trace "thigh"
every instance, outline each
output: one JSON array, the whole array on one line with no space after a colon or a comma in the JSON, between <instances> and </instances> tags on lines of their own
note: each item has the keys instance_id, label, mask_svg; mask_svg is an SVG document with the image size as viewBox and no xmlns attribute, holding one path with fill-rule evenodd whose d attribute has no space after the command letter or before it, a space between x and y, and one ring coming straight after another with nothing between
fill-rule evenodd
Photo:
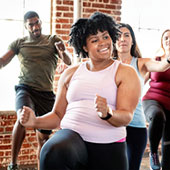
<instances>
[{"instance_id":1,"label":"thigh","mask_svg":"<svg viewBox=\"0 0 170 170\"><path fill-rule=\"evenodd\" d=\"M34 104L32 100L31 95L29 91L30 90L25 89L22 85L17 85L19 86L15 86L16 96L15 102L16 112L21 109L24 107L22 106L27 106L33 109L34 111Z\"/></svg>"},{"instance_id":2,"label":"thigh","mask_svg":"<svg viewBox=\"0 0 170 170\"><path fill-rule=\"evenodd\" d=\"M33 101L35 105L35 112L36 116L41 116L46 114L52 110L55 100L55 96L53 92L43 92L35 90L32 90L31 92L31 96ZM42 136L50 135L52 132L51 130L47 130L39 129L37 130L41 133L45 135ZM41 139L40 137L39 139Z\"/></svg>"},{"instance_id":3,"label":"thigh","mask_svg":"<svg viewBox=\"0 0 170 170\"><path fill-rule=\"evenodd\" d=\"M55 100L55 96L53 92L47 92L32 90L32 99L35 104L35 111L37 116L41 116L51 111L53 107Z\"/></svg>"},{"instance_id":4,"label":"thigh","mask_svg":"<svg viewBox=\"0 0 170 170\"><path fill-rule=\"evenodd\" d=\"M125 142L121 143L100 144L85 142L86 144L87 149L88 153L88 170L126 170L128 169L128 165L126 149L126 144Z\"/></svg>"},{"instance_id":5,"label":"thigh","mask_svg":"<svg viewBox=\"0 0 170 170\"><path fill-rule=\"evenodd\" d=\"M80 135L75 132L71 130L65 129L63 129L58 131L43 145L40 156L40 166L41 170L53 170L51 169L65 170L72 169L72 170L85 168L85 167L87 163L87 152L86 147L83 140L80 136Z\"/></svg>"}]
</instances>

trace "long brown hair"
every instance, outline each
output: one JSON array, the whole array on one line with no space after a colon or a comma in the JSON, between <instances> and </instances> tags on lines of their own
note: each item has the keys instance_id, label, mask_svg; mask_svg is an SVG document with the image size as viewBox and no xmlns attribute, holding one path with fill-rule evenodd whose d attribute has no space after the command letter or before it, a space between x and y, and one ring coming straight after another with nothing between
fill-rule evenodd
<instances>
[{"instance_id":1,"label":"long brown hair","mask_svg":"<svg viewBox=\"0 0 170 170\"><path fill-rule=\"evenodd\" d=\"M142 58L142 56L136 41L136 38L134 32L132 28L129 24L121 23L120 23L118 27L119 29L123 27L127 28L130 32L132 39L132 43L133 43L131 48L131 52L130 52L132 56L138 58ZM118 53L116 48L115 47L113 52L114 58L117 58L118 57Z\"/></svg>"}]
</instances>

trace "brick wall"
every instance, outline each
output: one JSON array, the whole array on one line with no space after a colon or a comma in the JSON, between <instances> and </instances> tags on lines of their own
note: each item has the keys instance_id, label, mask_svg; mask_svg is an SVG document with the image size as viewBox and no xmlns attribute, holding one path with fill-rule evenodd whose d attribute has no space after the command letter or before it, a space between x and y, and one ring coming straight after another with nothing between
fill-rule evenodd
<instances>
[{"instance_id":1,"label":"brick wall","mask_svg":"<svg viewBox=\"0 0 170 170\"><path fill-rule=\"evenodd\" d=\"M7 166L10 163L11 159L11 141L12 131L14 124L16 120L16 113L13 111L0 111L0 168ZM20 151L19 158L18 157L19 164L23 164L21 165L28 164L36 164L37 162L36 150L37 146L36 138L34 130L30 128L28 128L24 142Z\"/></svg>"},{"instance_id":2,"label":"brick wall","mask_svg":"<svg viewBox=\"0 0 170 170\"><path fill-rule=\"evenodd\" d=\"M73 53L73 49L68 46L67 42L69 38L68 36L69 34L70 28L73 22L73 0L54 0L52 15L53 14L52 24L53 22L53 33L55 33L59 35L64 41L67 48L70 53ZM2 167L6 167L9 163L11 159L11 135L14 124L16 120L16 115L14 111L0 111L0 170ZM83 0L82 7L82 17L89 17L93 12L98 11L106 13L112 16L119 22L121 19L121 0ZM37 161L36 152L37 145L35 133L33 129L28 129L26 135L26 137L23 144L19 154L18 163L22 165L27 164L36 164ZM60 76L57 72L56 72L54 84L54 88L55 92L57 88L57 83Z\"/></svg>"}]
</instances>

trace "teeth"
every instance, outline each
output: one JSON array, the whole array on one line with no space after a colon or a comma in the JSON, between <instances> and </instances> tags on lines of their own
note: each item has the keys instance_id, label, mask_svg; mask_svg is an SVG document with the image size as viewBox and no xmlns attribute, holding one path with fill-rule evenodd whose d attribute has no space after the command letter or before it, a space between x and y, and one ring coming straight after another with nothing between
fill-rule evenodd
<instances>
[{"instance_id":1,"label":"teeth","mask_svg":"<svg viewBox=\"0 0 170 170\"><path fill-rule=\"evenodd\" d=\"M98 51L100 51L100 52L108 50L108 48L104 48Z\"/></svg>"}]
</instances>

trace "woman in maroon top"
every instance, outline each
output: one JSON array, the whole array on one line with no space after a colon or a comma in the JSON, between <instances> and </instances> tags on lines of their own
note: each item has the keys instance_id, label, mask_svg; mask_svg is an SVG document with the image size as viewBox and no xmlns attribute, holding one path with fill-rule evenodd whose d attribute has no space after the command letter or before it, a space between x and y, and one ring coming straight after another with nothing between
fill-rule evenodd
<instances>
[{"instance_id":1,"label":"woman in maroon top","mask_svg":"<svg viewBox=\"0 0 170 170\"><path fill-rule=\"evenodd\" d=\"M150 157L150 164L151 170L160 170L162 165L162 170L170 170L170 69L169 69L164 72L151 72L150 75L150 83L149 81L150 87L143 98L143 106L147 121L149 122L149 132L150 152L151 150ZM161 48L163 49L164 53L162 56L156 57L156 60L161 60L165 58L170 55L170 30L165 30L162 35L161 42ZM160 165L159 159L158 148L161 138L162 140L162 160ZM166 62L170 63L168 60Z\"/></svg>"}]
</instances>

